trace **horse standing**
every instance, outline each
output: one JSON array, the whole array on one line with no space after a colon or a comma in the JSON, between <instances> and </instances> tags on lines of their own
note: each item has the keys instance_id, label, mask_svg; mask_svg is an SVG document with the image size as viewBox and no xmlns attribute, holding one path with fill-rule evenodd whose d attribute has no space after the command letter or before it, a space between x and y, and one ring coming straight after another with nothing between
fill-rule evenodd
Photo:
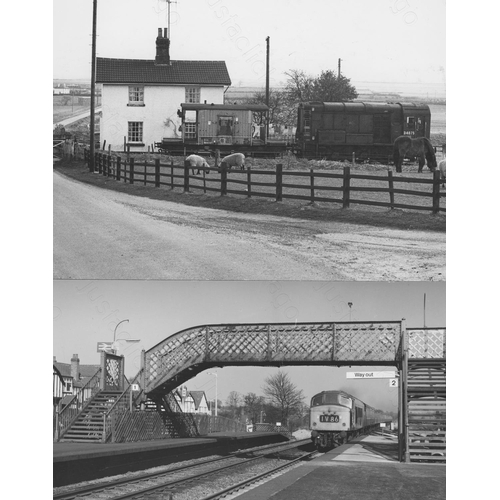
<instances>
[{"instance_id":1,"label":"horse standing","mask_svg":"<svg viewBox=\"0 0 500 500\"><path fill-rule=\"evenodd\" d=\"M442 182L442 187L445 187L446 181L446 158L444 158L444 159L440 161L438 165L438 169L440 173L440 177Z\"/></svg>"},{"instance_id":2,"label":"horse standing","mask_svg":"<svg viewBox=\"0 0 500 500\"><path fill-rule=\"evenodd\" d=\"M395 139L393 150L393 157L396 168L396 172L402 172L402 165L404 157L407 156L418 157L419 164L418 173L422 172L423 167L426 162L429 169L433 172L436 170L437 166L436 155L435 157L434 149L430 141L424 137L414 139L408 136L400 136Z\"/></svg>"},{"instance_id":3,"label":"horse standing","mask_svg":"<svg viewBox=\"0 0 500 500\"><path fill-rule=\"evenodd\" d=\"M192 172L194 176L195 174L195 167L197 167L198 168L196 176L200 174L200 167L210 168L209 164L206 161L203 157L193 154L185 158L185 161L190 163L185 167L188 168L192 168ZM211 171L207 170L207 174Z\"/></svg>"}]
</instances>

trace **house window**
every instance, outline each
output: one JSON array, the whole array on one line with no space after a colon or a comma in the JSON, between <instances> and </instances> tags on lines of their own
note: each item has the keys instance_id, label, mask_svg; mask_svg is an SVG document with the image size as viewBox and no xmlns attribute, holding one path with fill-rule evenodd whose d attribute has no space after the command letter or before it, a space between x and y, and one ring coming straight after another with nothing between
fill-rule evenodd
<instances>
[{"instance_id":1,"label":"house window","mask_svg":"<svg viewBox=\"0 0 500 500\"><path fill-rule=\"evenodd\" d=\"M143 140L143 122L128 122L128 142L142 142Z\"/></svg>"},{"instance_id":2,"label":"house window","mask_svg":"<svg viewBox=\"0 0 500 500\"><path fill-rule=\"evenodd\" d=\"M184 126L184 138L187 139L196 139L196 123L185 123Z\"/></svg>"},{"instance_id":3,"label":"house window","mask_svg":"<svg viewBox=\"0 0 500 500\"><path fill-rule=\"evenodd\" d=\"M65 383L64 391L67 392L72 392L72 381L70 380L66 380Z\"/></svg>"},{"instance_id":4,"label":"house window","mask_svg":"<svg viewBox=\"0 0 500 500\"><path fill-rule=\"evenodd\" d=\"M186 87L185 94L185 102L188 103L200 103L200 88L198 87Z\"/></svg>"},{"instance_id":5,"label":"house window","mask_svg":"<svg viewBox=\"0 0 500 500\"><path fill-rule=\"evenodd\" d=\"M129 104L144 104L144 87L142 86L129 86Z\"/></svg>"}]
</instances>

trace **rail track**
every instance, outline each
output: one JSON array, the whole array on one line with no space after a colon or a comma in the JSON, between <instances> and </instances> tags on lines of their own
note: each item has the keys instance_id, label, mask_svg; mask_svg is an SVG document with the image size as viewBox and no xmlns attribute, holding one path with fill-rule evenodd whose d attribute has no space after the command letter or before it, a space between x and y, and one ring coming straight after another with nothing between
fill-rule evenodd
<instances>
[{"instance_id":1,"label":"rail track","mask_svg":"<svg viewBox=\"0 0 500 500\"><path fill-rule=\"evenodd\" d=\"M298 450L302 446L311 445L310 438L290 443L275 444L242 450L233 453L226 457L218 457L194 462L160 471L147 472L136 475L74 488L60 488L53 495L54 500L86 499L90 500L95 498L118 500L146 498L150 500L175 498L192 500L200 498L219 498L278 472L282 469L294 465L299 461L316 453ZM205 497L208 488L210 488L210 496Z\"/></svg>"}]
</instances>

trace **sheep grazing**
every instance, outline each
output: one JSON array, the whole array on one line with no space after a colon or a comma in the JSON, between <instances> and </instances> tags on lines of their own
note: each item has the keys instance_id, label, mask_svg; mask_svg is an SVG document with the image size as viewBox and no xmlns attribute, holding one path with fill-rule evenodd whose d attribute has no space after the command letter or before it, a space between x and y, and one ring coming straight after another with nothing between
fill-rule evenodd
<instances>
[{"instance_id":1,"label":"sheep grazing","mask_svg":"<svg viewBox=\"0 0 500 500\"><path fill-rule=\"evenodd\" d=\"M221 166L224 162L228 168L235 166L239 166L243 171L245 167L245 156L241 153L234 153L224 157L220 160L220 154L219 150L216 150L216 165Z\"/></svg>"},{"instance_id":2,"label":"sheep grazing","mask_svg":"<svg viewBox=\"0 0 500 500\"><path fill-rule=\"evenodd\" d=\"M185 162L189 162L189 165L185 164L186 168L192 168L192 172L194 176L195 174L195 167L197 167L198 168L196 176L200 174L200 167L203 167L210 168L209 164L206 161L203 157L193 154L185 158ZM211 171L207 170L207 174Z\"/></svg>"},{"instance_id":3,"label":"sheep grazing","mask_svg":"<svg viewBox=\"0 0 500 500\"><path fill-rule=\"evenodd\" d=\"M442 183L442 187L445 187L446 179L446 158L442 160L441 160L438 165L438 169L440 172L440 176Z\"/></svg>"}]
</instances>

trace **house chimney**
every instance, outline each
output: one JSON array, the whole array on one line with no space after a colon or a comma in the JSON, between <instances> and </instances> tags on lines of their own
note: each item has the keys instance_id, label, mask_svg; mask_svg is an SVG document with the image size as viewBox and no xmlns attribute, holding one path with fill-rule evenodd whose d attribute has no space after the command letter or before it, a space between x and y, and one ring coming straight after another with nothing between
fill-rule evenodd
<instances>
[{"instance_id":1,"label":"house chimney","mask_svg":"<svg viewBox=\"0 0 500 500\"><path fill-rule=\"evenodd\" d=\"M57 362L56 361L56 356L53 356L53 363Z\"/></svg>"},{"instance_id":2,"label":"house chimney","mask_svg":"<svg viewBox=\"0 0 500 500\"><path fill-rule=\"evenodd\" d=\"M168 38L167 28L163 29L164 34L162 37L162 29L158 27L158 36L156 40L156 52L155 65L170 65L169 46L170 42Z\"/></svg>"},{"instance_id":3,"label":"house chimney","mask_svg":"<svg viewBox=\"0 0 500 500\"><path fill-rule=\"evenodd\" d=\"M73 354L73 356L71 359L71 374L72 378L76 381L80 379L79 363L80 361L78 357L78 354Z\"/></svg>"}]
</instances>

